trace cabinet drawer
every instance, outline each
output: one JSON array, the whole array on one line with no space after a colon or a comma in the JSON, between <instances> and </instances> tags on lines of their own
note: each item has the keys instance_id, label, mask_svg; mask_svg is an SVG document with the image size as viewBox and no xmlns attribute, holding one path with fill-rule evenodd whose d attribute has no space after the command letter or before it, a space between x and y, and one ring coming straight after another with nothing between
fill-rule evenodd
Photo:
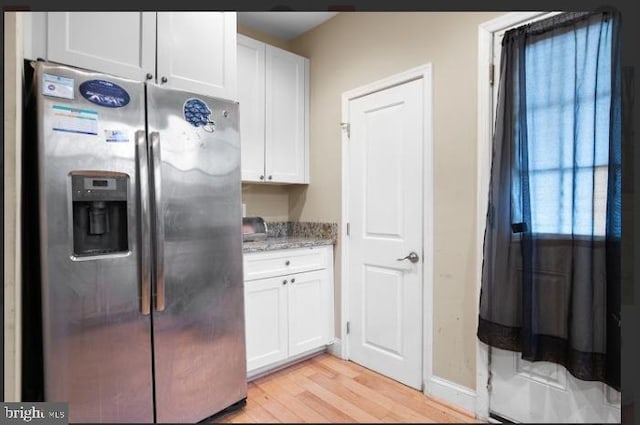
<instances>
[{"instance_id":1,"label":"cabinet drawer","mask_svg":"<svg viewBox=\"0 0 640 425\"><path fill-rule=\"evenodd\" d=\"M255 253L249 253L244 255L244 280L249 280L309 271L323 269L327 268L328 256L328 250L323 247L319 248L286 249L274 251Z\"/></svg>"}]
</instances>

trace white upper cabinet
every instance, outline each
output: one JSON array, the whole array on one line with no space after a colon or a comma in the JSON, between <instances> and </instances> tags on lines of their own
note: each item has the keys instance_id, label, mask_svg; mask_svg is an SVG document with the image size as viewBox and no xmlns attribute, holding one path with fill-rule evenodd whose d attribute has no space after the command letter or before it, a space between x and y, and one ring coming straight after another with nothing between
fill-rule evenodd
<instances>
[{"instance_id":1,"label":"white upper cabinet","mask_svg":"<svg viewBox=\"0 0 640 425\"><path fill-rule=\"evenodd\" d=\"M47 12L47 59L52 61L137 80L145 80L147 74L155 75L156 12Z\"/></svg>"},{"instance_id":2,"label":"white upper cabinet","mask_svg":"<svg viewBox=\"0 0 640 425\"><path fill-rule=\"evenodd\" d=\"M240 125L242 181L263 181L265 172L265 61L265 44L239 34L237 34L237 41L238 99L240 103Z\"/></svg>"},{"instance_id":3,"label":"white upper cabinet","mask_svg":"<svg viewBox=\"0 0 640 425\"><path fill-rule=\"evenodd\" d=\"M214 12L157 12L157 73L158 83L171 87L228 99L236 99L236 13Z\"/></svg>"},{"instance_id":4,"label":"white upper cabinet","mask_svg":"<svg viewBox=\"0 0 640 425\"><path fill-rule=\"evenodd\" d=\"M307 182L306 175L305 153L306 147L306 119L308 100L306 94L307 84L308 60L302 57L272 46L266 45L266 66L265 70L266 88L265 170L267 180L294 183L303 183Z\"/></svg>"},{"instance_id":5,"label":"white upper cabinet","mask_svg":"<svg viewBox=\"0 0 640 425\"><path fill-rule=\"evenodd\" d=\"M248 182L289 183L309 183L308 148L309 68L309 60L303 57L242 35L238 34L238 99L240 103L240 132L242 151L242 180Z\"/></svg>"},{"instance_id":6,"label":"white upper cabinet","mask_svg":"<svg viewBox=\"0 0 640 425\"><path fill-rule=\"evenodd\" d=\"M22 19L25 24L25 58L36 59L28 56L41 56L51 61L141 81L148 80L174 88L227 99L237 100L236 39L236 12L46 12L44 20L41 13L33 13ZM46 21L46 39L42 38L39 24Z\"/></svg>"}]
</instances>

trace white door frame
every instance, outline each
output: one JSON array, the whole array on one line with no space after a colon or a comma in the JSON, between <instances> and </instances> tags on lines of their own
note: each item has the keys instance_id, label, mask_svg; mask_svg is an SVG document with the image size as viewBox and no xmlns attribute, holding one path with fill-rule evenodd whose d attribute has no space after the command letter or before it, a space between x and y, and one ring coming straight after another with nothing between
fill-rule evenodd
<instances>
[{"instance_id":1,"label":"white door frame","mask_svg":"<svg viewBox=\"0 0 640 425\"><path fill-rule=\"evenodd\" d=\"M490 67L493 61L493 34L533 19L540 19L557 14L562 12L535 11L537 12L511 12L481 24L478 29L478 125L477 176L477 222L476 289L477 309L479 305L482 270L484 234L485 229L490 175L493 126L493 88L490 82ZM489 392L487 386L487 380L489 375L488 364L488 346L476 338L476 417L481 420L487 420L489 416ZM476 330L477 326L478 311L476 311ZM495 78L494 84L498 84L499 79ZM495 70L495 75L498 75L499 70Z\"/></svg>"},{"instance_id":2,"label":"white door frame","mask_svg":"<svg viewBox=\"0 0 640 425\"><path fill-rule=\"evenodd\" d=\"M433 271L433 154L432 91L432 65L429 63L348 91L342 94L342 123L350 123L349 102L357 98L411 81L419 79L423 80L424 117L423 138L424 153L423 158L423 250L422 254L423 260L421 264L423 268L423 313L422 378L424 393L428 393L427 385L432 375L432 319ZM342 137L342 211L340 236L341 242L341 327L342 339L340 349L340 355L343 359L347 359L349 355L349 343L346 337L346 324L349 318L349 252L350 246L347 234L347 224L349 220L349 152L348 145L349 141L348 126L343 126Z\"/></svg>"}]
</instances>

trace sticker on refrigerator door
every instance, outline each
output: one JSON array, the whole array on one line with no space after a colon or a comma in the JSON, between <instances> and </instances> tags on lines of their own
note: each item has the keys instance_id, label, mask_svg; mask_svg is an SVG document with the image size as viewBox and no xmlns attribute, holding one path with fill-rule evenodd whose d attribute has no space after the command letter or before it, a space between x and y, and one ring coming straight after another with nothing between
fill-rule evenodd
<instances>
[{"instance_id":1,"label":"sticker on refrigerator door","mask_svg":"<svg viewBox=\"0 0 640 425\"><path fill-rule=\"evenodd\" d=\"M190 98L185 101L183 108L183 115L185 120L195 127L201 127L208 132L215 132L215 123L210 119L212 111L206 103L200 99L194 98Z\"/></svg>"},{"instance_id":2,"label":"sticker on refrigerator door","mask_svg":"<svg viewBox=\"0 0 640 425\"><path fill-rule=\"evenodd\" d=\"M82 96L89 101L100 106L112 108L118 108L126 106L130 100L130 96L126 90L114 83L104 80L89 80L80 84L79 91Z\"/></svg>"},{"instance_id":3,"label":"sticker on refrigerator door","mask_svg":"<svg viewBox=\"0 0 640 425\"><path fill-rule=\"evenodd\" d=\"M43 73L42 78L42 94L44 95L68 99L74 99L74 79L50 74Z\"/></svg>"},{"instance_id":4,"label":"sticker on refrigerator door","mask_svg":"<svg viewBox=\"0 0 640 425\"><path fill-rule=\"evenodd\" d=\"M73 108L65 105L53 105L51 117L52 121L52 130L62 132L90 135L98 135L98 112L90 109Z\"/></svg>"},{"instance_id":5,"label":"sticker on refrigerator door","mask_svg":"<svg viewBox=\"0 0 640 425\"><path fill-rule=\"evenodd\" d=\"M105 138L106 142L116 142L125 143L129 142L129 138L126 132L125 131L117 130L105 130Z\"/></svg>"}]
</instances>

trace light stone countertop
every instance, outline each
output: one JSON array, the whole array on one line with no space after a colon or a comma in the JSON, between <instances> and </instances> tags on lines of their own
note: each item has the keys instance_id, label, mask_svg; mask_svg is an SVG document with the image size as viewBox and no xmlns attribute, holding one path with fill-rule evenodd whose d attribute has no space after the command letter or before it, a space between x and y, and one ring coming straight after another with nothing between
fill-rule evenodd
<instances>
[{"instance_id":1,"label":"light stone countertop","mask_svg":"<svg viewBox=\"0 0 640 425\"><path fill-rule=\"evenodd\" d=\"M308 247L319 246L332 245L336 242L332 239L308 237L299 237L286 236L282 237L269 237L265 240L259 241L243 242L243 253L257 252L284 249L288 249Z\"/></svg>"}]
</instances>

